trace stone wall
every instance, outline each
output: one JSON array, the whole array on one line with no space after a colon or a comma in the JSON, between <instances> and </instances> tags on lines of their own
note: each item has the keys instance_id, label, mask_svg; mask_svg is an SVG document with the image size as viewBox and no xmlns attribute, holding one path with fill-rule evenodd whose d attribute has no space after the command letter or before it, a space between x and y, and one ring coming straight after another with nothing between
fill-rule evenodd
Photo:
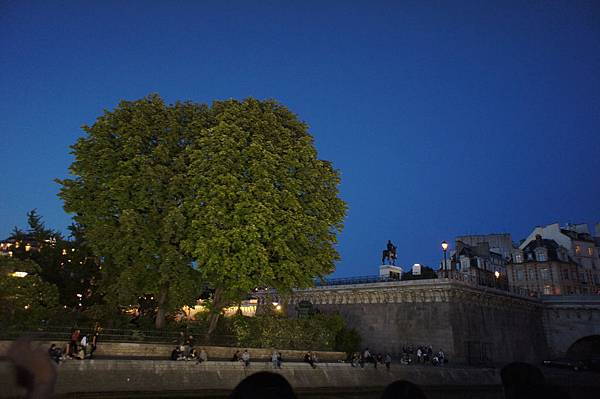
<instances>
[{"instance_id":1,"label":"stone wall","mask_svg":"<svg viewBox=\"0 0 600 399\"><path fill-rule=\"evenodd\" d=\"M429 398L490 398L499 399L503 398L499 369L417 366L401 366L394 364L389 372L381 367L353 368L343 363L319 364L315 370L305 363L285 363L281 370L273 370L269 363L253 362L247 369L238 363L209 361L205 363L139 360L96 360L76 361L65 361L57 367L58 375L55 393L60 397L99 397L127 398L137 395L141 397L226 397L243 378L260 371L273 371L280 374L288 380L296 392L305 393L309 397L379 398L385 386L396 380L407 380L422 386ZM566 388L574 398L595 398L600 386L597 374L545 369L546 380ZM0 361L0 398L10 398L23 397L23 390L15 385L14 371L8 362Z\"/></svg>"},{"instance_id":2,"label":"stone wall","mask_svg":"<svg viewBox=\"0 0 600 399\"><path fill-rule=\"evenodd\" d=\"M352 285L320 287L306 290L295 290L291 296L275 299L287 303L287 313L293 317L299 301L308 300L323 313L338 312L343 315L350 327L357 329L363 339L363 345L377 352L390 352L398 356L405 344L422 345L431 345L435 351L443 349L452 361L480 364L503 363L516 360L539 362L547 352L542 319L542 306L538 301L520 297L501 291L470 286L464 283L445 279L433 279Z\"/></svg>"},{"instance_id":3,"label":"stone wall","mask_svg":"<svg viewBox=\"0 0 600 399\"><path fill-rule=\"evenodd\" d=\"M353 368L344 363L322 363L314 370L306 363L284 363L282 370L273 370L269 363L261 362L254 362L247 368L238 363L224 362L209 362L201 365L191 362L123 360L88 360L86 361L68 361L58 366L58 377L55 392L59 394L95 392L120 392L217 391L223 393L229 392L243 379L249 375L259 371L275 371L283 375L296 390L327 388L361 389L370 387L381 389L393 381L400 379L407 379L420 385L449 386L485 386L498 388L500 381L498 371L493 369L464 369L458 368L446 369L430 367L394 367L389 372L383 368ZM15 397L23 393L14 383L14 375L8 362L0 362L0 398Z\"/></svg>"}]
</instances>

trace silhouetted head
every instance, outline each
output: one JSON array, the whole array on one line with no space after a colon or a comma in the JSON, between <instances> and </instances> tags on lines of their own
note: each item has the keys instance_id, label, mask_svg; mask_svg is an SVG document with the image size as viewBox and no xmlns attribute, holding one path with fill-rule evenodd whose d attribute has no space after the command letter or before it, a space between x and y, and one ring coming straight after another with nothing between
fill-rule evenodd
<instances>
[{"instance_id":1,"label":"silhouetted head","mask_svg":"<svg viewBox=\"0 0 600 399\"><path fill-rule=\"evenodd\" d=\"M426 399L426 396L422 390L415 384L408 381L398 380L388 385L382 394L381 399Z\"/></svg>"},{"instance_id":2,"label":"silhouetted head","mask_svg":"<svg viewBox=\"0 0 600 399\"><path fill-rule=\"evenodd\" d=\"M229 397L229 399L296 399L296 396L289 382L281 375L269 372L258 372L247 377L239 383Z\"/></svg>"},{"instance_id":3,"label":"silhouetted head","mask_svg":"<svg viewBox=\"0 0 600 399\"><path fill-rule=\"evenodd\" d=\"M530 364L521 362L513 362L502 368L501 373L502 384L503 384L506 399L514 399L524 397L529 397L533 387L539 387L543 386L545 382L545 378L539 368ZM527 394L524 392L530 392Z\"/></svg>"}]
</instances>

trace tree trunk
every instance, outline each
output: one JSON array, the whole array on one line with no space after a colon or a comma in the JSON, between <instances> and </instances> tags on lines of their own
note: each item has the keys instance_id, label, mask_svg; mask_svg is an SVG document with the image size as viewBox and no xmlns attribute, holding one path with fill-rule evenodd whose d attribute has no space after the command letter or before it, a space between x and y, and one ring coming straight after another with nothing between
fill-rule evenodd
<instances>
[{"instance_id":1,"label":"tree trunk","mask_svg":"<svg viewBox=\"0 0 600 399\"><path fill-rule=\"evenodd\" d=\"M210 337L217 327L218 321L219 320L222 306L222 289L217 288L213 296L213 302L211 312L209 316L209 327L207 332L207 336Z\"/></svg>"},{"instance_id":2,"label":"tree trunk","mask_svg":"<svg viewBox=\"0 0 600 399\"><path fill-rule=\"evenodd\" d=\"M159 292L158 299L158 305L156 317L155 324L156 329L161 329L165 327L166 321L166 306L169 286L167 282L166 284L162 285Z\"/></svg>"}]
</instances>

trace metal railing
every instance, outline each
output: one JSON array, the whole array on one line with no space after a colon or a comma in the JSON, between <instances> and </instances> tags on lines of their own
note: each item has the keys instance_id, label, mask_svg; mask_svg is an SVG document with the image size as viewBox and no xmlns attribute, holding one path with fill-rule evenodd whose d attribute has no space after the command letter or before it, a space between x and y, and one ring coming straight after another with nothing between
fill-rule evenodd
<instances>
[{"instance_id":1,"label":"metal railing","mask_svg":"<svg viewBox=\"0 0 600 399\"><path fill-rule=\"evenodd\" d=\"M523 297L534 298L540 297L539 293L520 287L516 287L504 286L496 281L490 281L483 278L463 273L449 272L447 275L441 274L437 277L426 277L419 279L412 279L409 281L418 280L431 280L445 278L456 281L459 281L475 287L485 287L507 292ZM345 278L320 279L315 281L315 287L321 287L363 284L384 282L403 281L408 281L395 278L375 275L369 275L367 276L361 276Z\"/></svg>"},{"instance_id":2,"label":"metal railing","mask_svg":"<svg viewBox=\"0 0 600 399\"><path fill-rule=\"evenodd\" d=\"M384 277L376 275L370 275L366 276L361 276L345 278L341 278L323 279L315 280L315 286L318 287L330 286L359 284L374 283L382 282L399 281L399 279L395 279L388 277Z\"/></svg>"},{"instance_id":3,"label":"metal railing","mask_svg":"<svg viewBox=\"0 0 600 399\"><path fill-rule=\"evenodd\" d=\"M150 330L122 329L106 329L102 328L99 337L102 342L131 342L165 344L173 344L177 342L180 336L178 331ZM58 326L58 327L49 326L31 330L9 329L0 328L0 340L12 340L24 335L29 337L34 340L47 341L69 341L74 328ZM206 333L195 334L189 331L186 334L193 335L196 345L217 345L229 346L235 343L235 337L231 335L215 335L209 337ZM87 333L88 339L93 332L92 329L80 328L83 335Z\"/></svg>"}]
</instances>

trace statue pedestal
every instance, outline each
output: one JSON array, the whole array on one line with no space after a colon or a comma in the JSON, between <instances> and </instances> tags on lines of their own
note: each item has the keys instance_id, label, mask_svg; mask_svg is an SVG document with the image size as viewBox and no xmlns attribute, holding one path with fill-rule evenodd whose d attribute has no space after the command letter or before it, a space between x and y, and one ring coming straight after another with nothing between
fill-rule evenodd
<instances>
[{"instance_id":1,"label":"statue pedestal","mask_svg":"<svg viewBox=\"0 0 600 399\"><path fill-rule=\"evenodd\" d=\"M379 269L379 276L382 278L387 278L395 280L400 280L402 276L403 271L401 267L390 265L381 265Z\"/></svg>"}]
</instances>

